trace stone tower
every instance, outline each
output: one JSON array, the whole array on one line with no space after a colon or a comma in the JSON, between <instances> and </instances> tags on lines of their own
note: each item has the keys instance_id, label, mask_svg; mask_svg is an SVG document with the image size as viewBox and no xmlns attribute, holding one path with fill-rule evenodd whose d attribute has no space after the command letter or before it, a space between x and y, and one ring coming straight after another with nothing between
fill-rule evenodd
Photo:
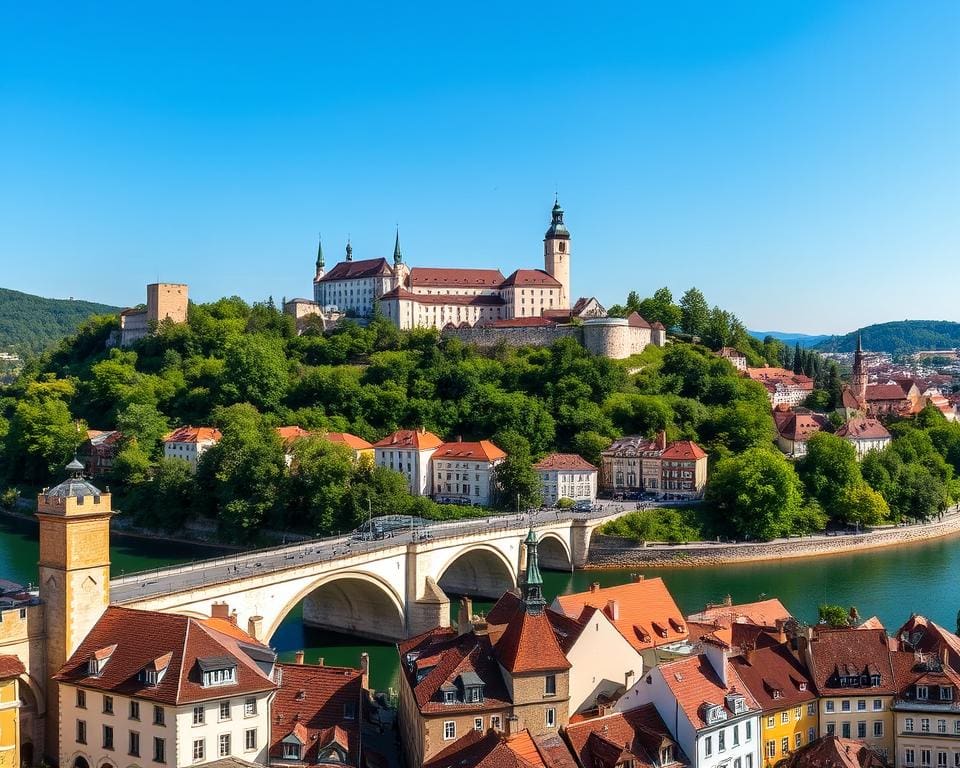
<instances>
[{"instance_id":1,"label":"stone tower","mask_svg":"<svg viewBox=\"0 0 960 768\"><path fill-rule=\"evenodd\" d=\"M147 285L147 323L158 323L168 319L175 323L186 323L188 313L188 285L172 283L156 283Z\"/></svg>"},{"instance_id":2,"label":"stone tower","mask_svg":"<svg viewBox=\"0 0 960 768\"><path fill-rule=\"evenodd\" d=\"M571 300L570 267L570 235L563 221L564 211L556 200L552 210L552 222L545 235L544 242L544 270L561 283L560 309L569 309Z\"/></svg>"},{"instance_id":3,"label":"stone tower","mask_svg":"<svg viewBox=\"0 0 960 768\"><path fill-rule=\"evenodd\" d=\"M69 477L58 485L39 494L37 501L40 547L39 574L39 591L45 614L47 699L47 754L56 757L58 753L59 706L57 684L51 680L97 622L109 604L109 576L110 572L109 533L111 510L110 493L104 493L82 478L83 465L75 459L66 467Z\"/></svg>"},{"instance_id":4,"label":"stone tower","mask_svg":"<svg viewBox=\"0 0 960 768\"><path fill-rule=\"evenodd\" d=\"M857 347L855 354L852 371L851 387L858 400L862 407L866 407L866 392L868 381L868 372L864 360L864 354L862 346L862 340L860 332L858 332Z\"/></svg>"}]
</instances>

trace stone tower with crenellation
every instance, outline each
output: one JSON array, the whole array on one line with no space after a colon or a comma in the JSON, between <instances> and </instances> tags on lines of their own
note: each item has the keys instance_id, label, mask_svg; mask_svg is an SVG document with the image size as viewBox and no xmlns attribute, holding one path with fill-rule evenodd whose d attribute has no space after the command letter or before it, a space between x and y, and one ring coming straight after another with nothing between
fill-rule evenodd
<instances>
[{"instance_id":1,"label":"stone tower with crenellation","mask_svg":"<svg viewBox=\"0 0 960 768\"><path fill-rule=\"evenodd\" d=\"M570 309L570 294L571 290L570 275L570 235L563 221L564 211L556 200L552 210L552 220L544 238L544 270L558 281L562 287L558 309Z\"/></svg>"},{"instance_id":2,"label":"stone tower with crenellation","mask_svg":"<svg viewBox=\"0 0 960 768\"><path fill-rule=\"evenodd\" d=\"M66 467L69 477L58 485L39 494L37 500L40 546L39 589L45 617L47 706L46 725L46 754L55 758L58 754L59 701L57 683L52 678L76 649L109 605L110 573L109 533L111 513L111 494L102 492L82 477L83 466L75 459Z\"/></svg>"},{"instance_id":3,"label":"stone tower with crenellation","mask_svg":"<svg viewBox=\"0 0 960 768\"><path fill-rule=\"evenodd\" d=\"M188 288L187 284L162 283L147 284L147 324L155 324L167 319L175 323L183 323L187 322L188 302Z\"/></svg>"}]
</instances>

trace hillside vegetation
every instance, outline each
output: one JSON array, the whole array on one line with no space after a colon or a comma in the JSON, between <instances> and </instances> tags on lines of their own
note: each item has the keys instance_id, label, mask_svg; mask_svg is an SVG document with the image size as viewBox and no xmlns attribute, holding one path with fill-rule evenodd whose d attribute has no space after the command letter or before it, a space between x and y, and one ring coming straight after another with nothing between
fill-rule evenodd
<instances>
[{"instance_id":1,"label":"hillside vegetation","mask_svg":"<svg viewBox=\"0 0 960 768\"><path fill-rule=\"evenodd\" d=\"M93 315L102 314L115 314L119 308L92 302L44 298L7 289L0 288L0 350L12 349L22 354L40 352L56 342L76 332L81 323Z\"/></svg>"},{"instance_id":2,"label":"hillside vegetation","mask_svg":"<svg viewBox=\"0 0 960 768\"><path fill-rule=\"evenodd\" d=\"M886 352L892 354L907 354L919 351L951 349L960 347L960 322L939 321L905 320L867 326L861 330L864 349L869 351ZM814 349L821 352L853 352L856 348L858 332L855 331L842 336L834 336L815 345Z\"/></svg>"}]
</instances>

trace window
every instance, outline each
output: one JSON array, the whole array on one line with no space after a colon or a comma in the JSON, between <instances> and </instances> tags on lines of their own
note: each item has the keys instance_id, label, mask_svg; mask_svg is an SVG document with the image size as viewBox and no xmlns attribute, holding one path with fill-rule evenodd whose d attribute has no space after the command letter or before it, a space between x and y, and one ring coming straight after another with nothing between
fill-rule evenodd
<instances>
[{"instance_id":1,"label":"window","mask_svg":"<svg viewBox=\"0 0 960 768\"><path fill-rule=\"evenodd\" d=\"M159 726L165 726L165 713L163 708L155 705L154 707L153 724Z\"/></svg>"},{"instance_id":2,"label":"window","mask_svg":"<svg viewBox=\"0 0 960 768\"><path fill-rule=\"evenodd\" d=\"M866 711L867 707L866 704L866 700L862 699L861 699L857 701L857 711Z\"/></svg>"},{"instance_id":3,"label":"window","mask_svg":"<svg viewBox=\"0 0 960 768\"><path fill-rule=\"evenodd\" d=\"M474 718L473 730L483 732L483 721L482 717Z\"/></svg>"},{"instance_id":4,"label":"window","mask_svg":"<svg viewBox=\"0 0 960 768\"><path fill-rule=\"evenodd\" d=\"M766 756L771 759L776 757L776 740L771 740L766 743Z\"/></svg>"},{"instance_id":5,"label":"window","mask_svg":"<svg viewBox=\"0 0 960 768\"><path fill-rule=\"evenodd\" d=\"M938 719L937 724L937 729L939 733L943 734L947 732L947 724L945 719Z\"/></svg>"},{"instance_id":6,"label":"window","mask_svg":"<svg viewBox=\"0 0 960 768\"><path fill-rule=\"evenodd\" d=\"M864 721L859 721L857 724L857 738L861 739L866 738L867 733L866 722Z\"/></svg>"},{"instance_id":7,"label":"window","mask_svg":"<svg viewBox=\"0 0 960 768\"><path fill-rule=\"evenodd\" d=\"M227 700L219 702L219 721L227 721L231 719L230 700Z\"/></svg>"},{"instance_id":8,"label":"window","mask_svg":"<svg viewBox=\"0 0 960 768\"><path fill-rule=\"evenodd\" d=\"M165 763L165 739L158 737L154 737L153 742L153 761L159 763Z\"/></svg>"},{"instance_id":9,"label":"window","mask_svg":"<svg viewBox=\"0 0 960 768\"><path fill-rule=\"evenodd\" d=\"M732 740L734 746L739 746L739 725L735 724L732 730Z\"/></svg>"},{"instance_id":10,"label":"window","mask_svg":"<svg viewBox=\"0 0 960 768\"><path fill-rule=\"evenodd\" d=\"M928 749L921 749L921 765L926 766L930 766L931 762L931 751Z\"/></svg>"},{"instance_id":11,"label":"window","mask_svg":"<svg viewBox=\"0 0 960 768\"><path fill-rule=\"evenodd\" d=\"M111 750L114 748L114 735L112 726L104 725L102 734L103 748Z\"/></svg>"},{"instance_id":12,"label":"window","mask_svg":"<svg viewBox=\"0 0 960 768\"><path fill-rule=\"evenodd\" d=\"M103 714L113 714L114 711L113 706L113 696L103 695Z\"/></svg>"},{"instance_id":13,"label":"window","mask_svg":"<svg viewBox=\"0 0 960 768\"><path fill-rule=\"evenodd\" d=\"M851 711L851 702L848 700L843 700L841 703L841 709L843 712L847 712Z\"/></svg>"},{"instance_id":14,"label":"window","mask_svg":"<svg viewBox=\"0 0 960 768\"><path fill-rule=\"evenodd\" d=\"M244 735L244 746L246 751L253 751L257 749L257 729L253 728L254 729L246 729Z\"/></svg>"},{"instance_id":15,"label":"window","mask_svg":"<svg viewBox=\"0 0 960 768\"><path fill-rule=\"evenodd\" d=\"M713 751L712 748L712 736L706 736L704 740L704 752L707 757L711 756Z\"/></svg>"},{"instance_id":16,"label":"window","mask_svg":"<svg viewBox=\"0 0 960 768\"><path fill-rule=\"evenodd\" d=\"M228 757L231 753L231 734L220 734L218 737L218 757Z\"/></svg>"},{"instance_id":17,"label":"window","mask_svg":"<svg viewBox=\"0 0 960 768\"><path fill-rule=\"evenodd\" d=\"M905 749L904 756L904 761L906 765L911 766L915 764L915 752L913 748Z\"/></svg>"},{"instance_id":18,"label":"window","mask_svg":"<svg viewBox=\"0 0 960 768\"><path fill-rule=\"evenodd\" d=\"M746 768L753 768L753 755L754 754L750 753L746 755Z\"/></svg>"},{"instance_id":19,"label":"window","mask_svg":"<svg viewBox=\"0 0 960 768\"><path fill-rule=\"evenodd\" d=\"M456 725L455 721L444 721L443 728L443 740L451 740L455 739L456 735Z\"/></svg>"},{"instance_id":20,"label":"window","mask_svg":"<svg viewBox=\"0 0 960 768\"><path fill-rule=\"evenodd\" d=\"M906 717L904 721L904 732L913 732L914 728L914 719L910 717Z\"/></svg>"},{"instance_id":21,"label":"window","mask_svg":"<svg viewBox=\"0 0 960 768\"><path fill-rule=\"evenodd\" d=\"M283 758L290 760L300 760L300 745L289 743L283 743Z\"/></svg>"},{"instance_id":22,"label":"window","mask_svg":"<svg viewBox=\"0 0 960 768\"><path fill-rule=\"evenodd\" d=\"M556 696L556 674L550 674L545 677L545 696Z\"/></svg>"},{"instance_id":23,"label":"window","mask_svg":"<svg viewBox=\"0 0 960 768\"><path fill-rule=\"evenodd\" d=\"M938 751L938 757L937 762L938 768L946 768L947 764L947 753L943 751Z\"/></svg>"},{"instance_id":24,"label":"window","mask_svg":"<svg viewBox=\"0 0 960 768\"><path fill-rule=\"evenodd\" d=\"M140 733L135 731L130 731L129 734L128 752L130 756L136 757L140 756Z\"/></svg>"},{"instance_id":25,"label":"window","mask_svg":"<svg viewBox=\"0 0 960 768\"><path fill-rule=\"evenodd\" d=\"M205 759L205 739L194 739L192 747L192 758L194 762L199 762Z\"/></svg>"},{"instance_id":26,"label":"window","mask_svg":"<svg viewBox=\"0 0 960 768\"><path fill-rule=\"evenodd\" d=\"M795 735L795 748L799 749L802 745L802 733L798 732Z\"/></svg>"},{"instance_id":27,"label":"window","mask_svg":"<svg viewBox=\"0 0 960 768\"><path fill-rule=\"evenodd\" d=\"M796 720L800 720L802 716L802 707L797 707L795 708L794 713L794 719Z\"/></svg>"},{"instance_id":28,"label":"window","mask_svg":"<svg viewBox=\"0 0 960 768\"><path fill-rule=\"evenodd\" d=\"M873 711L879 711L883 709L883 704L881 699L873 699Z\"/></svg>"},{"instance_id":29,"label":"window","mask_svg":"<svg viewBox=\"0 0 960 768\"><path fill-rule=\"evenodd\" d=\"M770 715L767 719L767 727L770 728L774 728L775 726L775 717Z\"/></svg>"},{"instance_id":30,"label":"window","mask_svg":"<svg viewBox=\"0 0 960 768\"><path fill-rule=\"evenodd\" d=\"M835 711L835 702L831 700L825 701L825 712L831 713Z\"/></svg>"},{"instance_id":31,"label":"window","mask_svg":"<svg viewBox=\"0 0 960 768\"><path fill-rule=\"evenodd\" d=\"M733 768L742 768L742 762L741 758L735 758L733 765Z\"/></svg>"},{"instance_id":32,"label":"window","mask_svg":"<svg viewBox=\"0 0 960 768\"><path fill-rule=\"evenodd\" d=\"M836 726L834 722L830 722L826 724L826 734L831 736L835 734L836 730Z\"/></svg>"},{"instance_id":33,"label":"window","mask_svg":"<svg viewBox=\"0 0 960 768\"><path fill-rule=\"evenodd\" d=\"M954 734L956 735L960 735L960 720L955 720L954 723Z\"/></svg>"},{"instance_id":34,"label":"window","mask_svg":"<svg viewBox=\"0 0 960 768\"><path fill-rule=\"evenodd\" d=\"M873 733L874 737L881 737L884 735L883 730L883 721L879 720L875 720L873 726Z\"/></svg>"},{"instance_id":35,"label":"window","mask_svg":"<svg viewBox=\"0 0 960 768\"><path fill-rule=\"evenodd\" d=\"M498 732L501 728L501 719L500 715L492 715L490 721L490 727Z\"/></svg>"},{"instance_id":36,"label":"window","mask_svg":"<svg viewBox=\"0 0 960 768\"><path fill-rule=\"evenodd\" d=\"M845 721L841 725L841 733L842 737L847 739L851 738L851 727L850 723Z\"/></svg>"},{"instance_id":37,"label":"window","mask_svg":"<svg viewBox=\"0 0 960 768\"><path fill-rule=\"evenodd\" d=\"M235 683L235 676L236 668L232 666L226 668L210 670L203 673L203 686L208 687L224 685L229 685Z\"/></svg>"},{"instance_id":38,"label":"window","mask_svg":"<svg viewBox=\"0 0 960 768\"><path fill-rule=\"evenodd\" d=\"M783 737L781 740L781 751L786 754L790 748L790 744L789 737Z\"/></svg>"},{"instance_id":39,"label":"window","mask_svg":"<svg viewBox=\"0 0 960 768\"><path fill-rule=\"evenodd\" d=\"M789 721L789 713L788 711L784 711L782 712L781 713L781 724L787 724Z\"/></svg>"},{"instance_id":40,"label":"window","mask_svg":"<svg viewBox=\"0 0 960 768\"><path fill-rule=\"evenodd\" d=\"M916 685L916 698L919 700L924 700L928 698L928 687L925 685Z\"/></svg>"},{"instance_id":41,"label":"window","mask_svg":"<svg viewBox=\"0 0 960 768\"><path fill-rule=\"evenodd\" d=\"M921 731L926 733L930 731L930 722L929 718L921 718Z\"/></svg>"},{"instance_id":42,"label":"window","mask_svg":"<svg viewBox=\"0 0 960 768\"><path fill-rule=\"evenodd\" d=\"M725 751L726 747L725 740L725 732L722 730L718 732L718 751L721 752Z\"/></svg>"},{"instance_id":43,"label":"window","mask_svg":"<svg viewBox=\"0 0 960 768\"><path fill-rule=\"evenodd\" d=\"M343 708L343 718L346 720L352 720L356 719L356 702L351 701L344 703Z\"/></svg>"},{"instance_id":44,"label":"window","mask_svg":"<svg viewBox=\"0 0 960 768\"><path fill-rule=\"evenodd\" d=\"M86 733L86 722L83 720L76 720L76 739L77 743L82 744L87 744Z\"/></svg>"},{"instance_id":45,"label":"window","mask_svg":"<svg viewBox=\"0 0 960 768\"><path fill-rule=\"evenodd\" d=\"M244 700L244 717L250 717L257 715L257 702L256 698L251 697Z\"/></svg>"},{"instance_id":46,"label":"window","mask_svg":"<svg viewBox=\"0 0 960 768\"><path fill-rule=\"evenodd\" d=\"M76 707L82 709L86 709L86 691L77 688L76 695Z\"/></svg>"},{"instance_id":47,"label":"window","mask_svg":"<svg viewBox=\"0 0 960 768\"><path fill-rule=\"evenodd\" d=\"M139 721L140 717L140 705L138 701L129 701L129 719Z\"/></svg>"},{"instance_id":48,"label":"window","mask_svg":"<svg viewBox=\"0 0 960 768\"><path fill-rule=\"evenodd\" d=\"M456 699L456 691L452 690L445 690L444 693L444 704L450 704L455 703Z\"/></svg>"},{"instance_id":49,"label":"window","mask_svg":"<svg viewBox=\"0 0 960 768\"><path fill-rule=\"evenodd\" d=\"M556 709L552 707L545 709L545 723L547 728L552 728L556 726Z\"/></svg>"},{"instance_id":50,"label":"window","mask_svg":"<svg viewBox=\"0 0 960 768\"><path fill-rule=\"evenodd\" d=\"M953 689L948 686L940 686L939 693L941 700L946 701L951 701L953 698Z\"/></svg>"},{"instance_id":51,"label":"window","mask_svg":"<svg viewBox=\"0 0 960 768\"><path fill-rule=\"evenodd\" d=\"M749 742L752 737L752 722L748 720L745 724L745 741Z\"/></svg>"}]
</instances>

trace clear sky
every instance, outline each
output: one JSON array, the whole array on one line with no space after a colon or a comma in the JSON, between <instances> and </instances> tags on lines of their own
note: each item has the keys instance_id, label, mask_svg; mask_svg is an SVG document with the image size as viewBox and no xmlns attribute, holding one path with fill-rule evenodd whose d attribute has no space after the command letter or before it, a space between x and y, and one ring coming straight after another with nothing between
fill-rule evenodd
<instances>
[{"instance_id":1,"label":"clear sky","mask_svg":"<svg viewBox=\"0 0 960 768\"><path fill-rule=\"evenodd\" d=\"M634 288L644 296L665 283L678 295L692 284L756 329L839 333L873 322L908 318L960 320L960 3L955 0L587 3L166 3L64 4L12 1L0 4L0 286L48 296L72 296L123 305L144 301L144 284L159 279L190 283L192 298L309 296L318 231L330 264L339 259L349 233L356 259L391 255L396 224L408 263L426 266L542 267L542 238L557 189L572 233L573 292L613 304Z\"/></svg>"}]
</instances>

